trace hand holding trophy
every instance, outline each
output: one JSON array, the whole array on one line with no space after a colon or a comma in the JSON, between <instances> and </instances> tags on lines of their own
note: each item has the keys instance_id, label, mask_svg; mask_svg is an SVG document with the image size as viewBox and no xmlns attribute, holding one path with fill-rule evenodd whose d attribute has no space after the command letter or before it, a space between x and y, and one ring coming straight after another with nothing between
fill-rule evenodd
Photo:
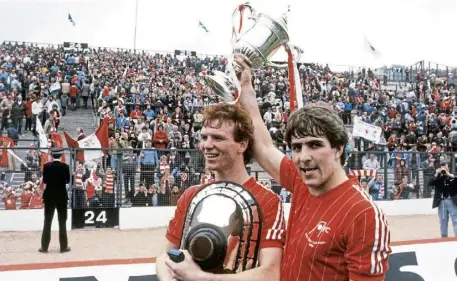
<instances>
[{"instance_id":1,"label":"hand holding trophy","mask_svg":"<svg viewBox=\"0 0 457 281\"><path fill-rule=\"evenodd\" d=\"M245 3L238 6L233 13L232 47L233 52L227 65L227 74L219 71L215 71L214 76L207 75L203 77L203 83L213 90L224 102L235 103L240 94L241 88L238 77L242 69L235 59L241 57L253 70L257 70L267 66L277 68L290 68L290 63L278 64L270 62L270 60L280 47L284 47L288 52L297 51L296 57L300 56L302 52L299 48L290 46L287 25L287 13L284 14L277 20L263 13L257 13L249 3ZM243 22L246 10L250 12L247 18L253 22L247 30L243 32ZM238 13L240 20L237 29L235 20ZM294 50L288 51L292 48Z\"/></svg>"}]
</instances>

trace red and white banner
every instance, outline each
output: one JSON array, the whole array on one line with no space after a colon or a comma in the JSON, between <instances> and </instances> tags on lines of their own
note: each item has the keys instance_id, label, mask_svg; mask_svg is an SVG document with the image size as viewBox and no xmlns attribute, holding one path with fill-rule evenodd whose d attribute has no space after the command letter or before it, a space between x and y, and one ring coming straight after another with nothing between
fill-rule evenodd
<instances>
[{"instance_id":1,"label":"red and white banner","mask_svg":"<svg viewBox=\"0 0 457 281\"><path fill-rule=\"evenodd\" d=\"M355 121L354 119L353 132L353 137L361 137L371 141L377 144L381 141L380 140L382 132L382 128L371 124L366 123L362 121L356 119Z\"/></svg>"},{"instance_id":2,"label":"red and white banner","mask_svg":"<svg viewBox=\"0 0 457 281\"><path fill-rule=\"evenodd\" d=\"M359 177L363 176L366 177L373 177L377 176L377 174L378 170L376 169L369 170L365 170L361 169L363 170L350 170L350 174Z\"/></svg>"},{"instance_id":3,"label":"red and white banner","mask_svg":"<svg viewBox=\"0 0 457 281\"><path fill-rule=\"evenodd\" d=\"M108 128L107 122L102 122L98 129L94 133L79 141L75 140L65 132L64 133L67 143L68 147L72 148L76 148L85 149L77 151L77 160L81 163L103 157L104 153L102 149L109 147Z\"/></svg>"}]
</instances>

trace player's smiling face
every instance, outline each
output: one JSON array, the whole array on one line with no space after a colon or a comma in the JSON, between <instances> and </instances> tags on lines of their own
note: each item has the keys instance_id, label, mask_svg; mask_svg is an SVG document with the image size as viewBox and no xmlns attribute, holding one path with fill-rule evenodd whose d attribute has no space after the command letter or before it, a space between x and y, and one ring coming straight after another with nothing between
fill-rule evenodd
<instances>
[{"instance_id":1,"label":"player's smiling face","mask_svg":"<svg viewBox=\"0 0 457 281\"><path fill-rule=\"evenodd\" d=\"M208 126L204 126L201 131L201 136L200 149L204 155L207 169L216 172L221 172L230 170L243 154L247 147L247 142L241 142L239 143L234 140L234 124L223 122L220 125L218 120L216 120Z\"/></svg>"},{"instance_id":2,"label":"player's smiling face","mask_svg":"<svg viewBox=\"0 0 457 281\"><path fill-rule=\"evenodd\" d=\"M342 150L336 148L332 148L329 141L325 138L321 137L305 137L301 138L292 138L291 143L292 155L292 159L298 170L303 180L310 188L318 190L328 187L326 185L327 181L331 178L336 168L340 167L340 158Z\"/></svg>"}]
</instances>

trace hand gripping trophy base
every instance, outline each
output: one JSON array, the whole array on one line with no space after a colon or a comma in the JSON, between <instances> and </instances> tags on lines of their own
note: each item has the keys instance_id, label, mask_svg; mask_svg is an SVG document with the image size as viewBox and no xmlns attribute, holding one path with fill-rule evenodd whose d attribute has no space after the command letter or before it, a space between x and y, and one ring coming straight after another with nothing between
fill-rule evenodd
<instances>
[{"instance_id":1,"label":"hand gripping trophy base","mask_svg":"<svg viewBox=\"0 0 457 281\"><path fill-rule=\"evenodd\" d=\"M233 60L231 63L232 66L237 77L238 78L241 73L242 73L244 69L235 61ZM234 57L241 57L246 64L250 67L252 68L252 63L251 61L246 55L242 54L235 54Z\"/></svg>"}]
</instances>

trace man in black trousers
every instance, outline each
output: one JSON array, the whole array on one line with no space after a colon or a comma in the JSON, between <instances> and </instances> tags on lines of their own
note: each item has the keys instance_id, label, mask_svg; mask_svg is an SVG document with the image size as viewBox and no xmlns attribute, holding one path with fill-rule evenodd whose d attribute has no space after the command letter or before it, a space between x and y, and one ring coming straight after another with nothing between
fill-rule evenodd
<instances>
[{"instance_id":1,"label":"man in black trousers","mask_svg":"<svg viewBox=\"0 0 457 281\"><path fill-rule=\"evenodd\" d=\"M55 210L57 209L59 228L59 232L60 252L63 253L70 251L68 244L66 229L68 195L66 186L70 181L70 171L68 165L59 161L59 160L63 153L63 147L59 147L57 148L51 148L51 153L54 160L52 162L44 164L43 175L43 182L45 185L45 189L43 194L44 210L44 223L41 241L41 247L38 252L47 253L51 237L51 226Z\"/></svg>"}]
</instances>

